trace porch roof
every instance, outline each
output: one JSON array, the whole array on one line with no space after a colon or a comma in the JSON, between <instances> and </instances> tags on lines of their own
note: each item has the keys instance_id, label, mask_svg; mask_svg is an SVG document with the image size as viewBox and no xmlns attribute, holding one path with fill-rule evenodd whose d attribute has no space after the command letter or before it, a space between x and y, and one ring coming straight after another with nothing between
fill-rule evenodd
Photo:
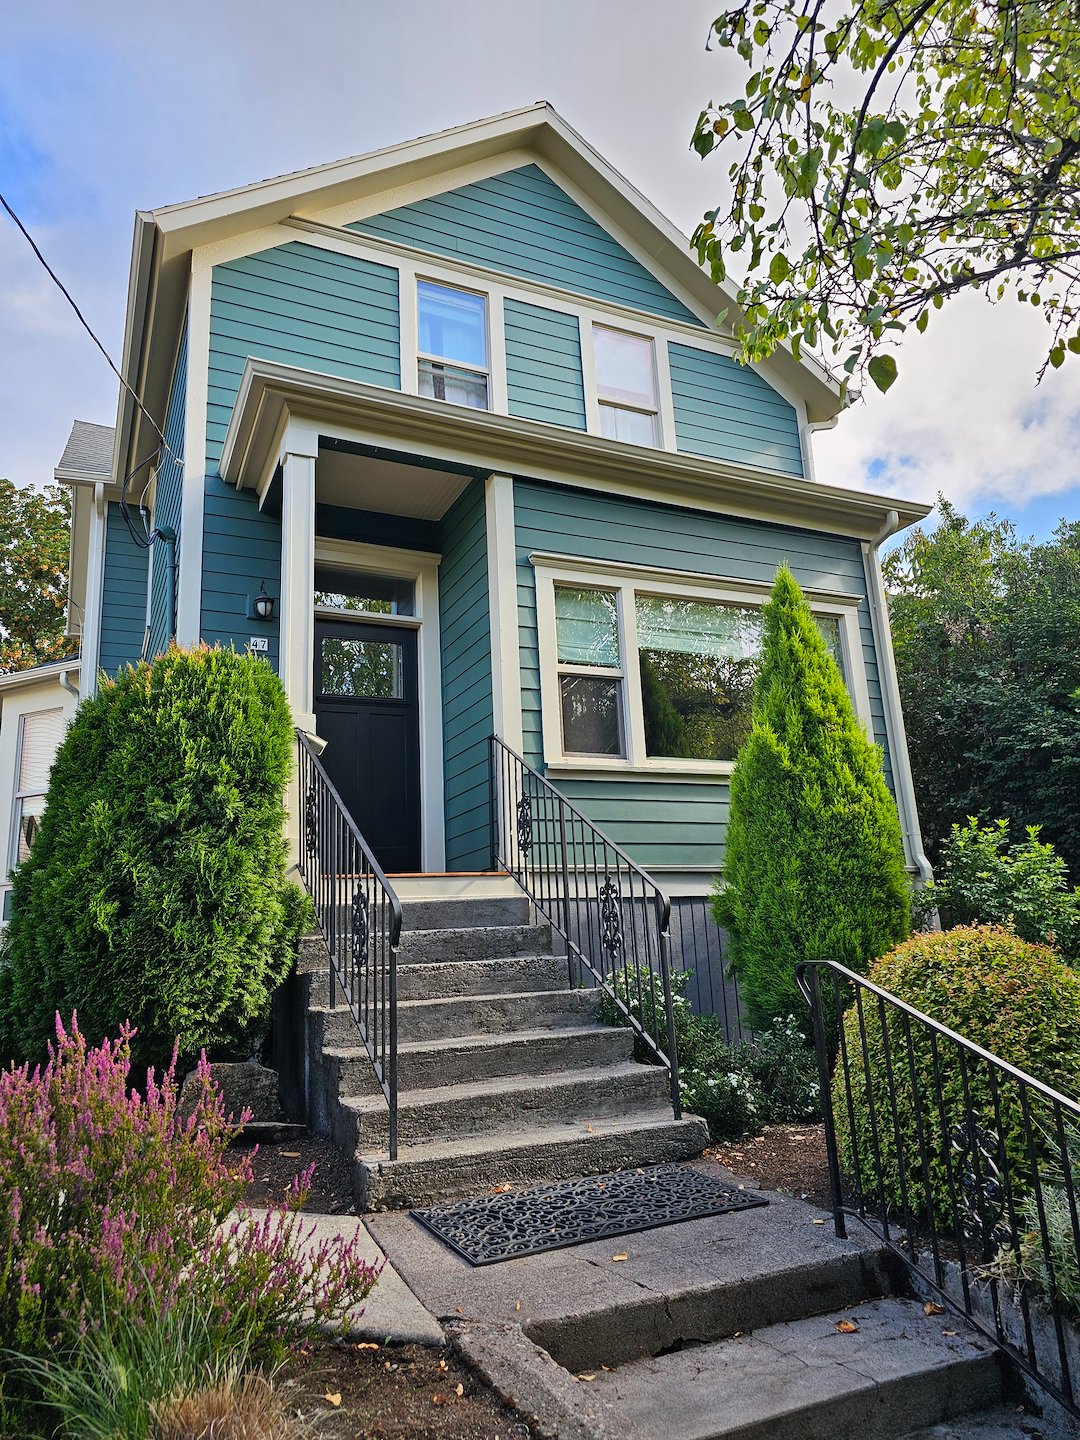
<instances>
[{"instance_id":1,"label":"porch roof","mask_svg":"<svg viewBox=\"0 0 1080 1440\"><path fill-rule=\"evenodd\" d=\"M438 463L478 473L506 473L713 510L742 517L873 540L925 517L932 508L922 503L846 489L734 463L632 445L581 432L464 407L261 359L247 360L220 461L221 475L238 488L252 488L263 498L286 446L289 423L378 450L389 456L416 453Z\"/></svg>"}]
</instances>

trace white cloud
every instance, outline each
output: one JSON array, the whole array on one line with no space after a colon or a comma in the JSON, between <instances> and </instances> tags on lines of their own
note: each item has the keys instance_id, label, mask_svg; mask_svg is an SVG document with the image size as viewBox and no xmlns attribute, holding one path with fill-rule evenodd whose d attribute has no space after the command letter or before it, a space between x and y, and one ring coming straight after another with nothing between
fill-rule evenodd
<instances>
[{"instance_id":1,"label":"white cloud","mask_svg":"<svg viewBox=\"0 0 1080 1440\"><path fill-rule=\"evenodd\" d=\"M912 333L899 355L899 379L885 396L869 388L832 431L815 436L816 469L819 480L932 502L940 491L962 507L991 501L1004 509L1068 490L1080 482L1076 440L1080 437L1080 359L1070 356L1060 371L1049 371L1039 387L1034 382L1046 351L1049 332L1034 311L1011 300L992 306L975 296L955 299L936 314L923 337Z\"/></svg>"}]
</instances>

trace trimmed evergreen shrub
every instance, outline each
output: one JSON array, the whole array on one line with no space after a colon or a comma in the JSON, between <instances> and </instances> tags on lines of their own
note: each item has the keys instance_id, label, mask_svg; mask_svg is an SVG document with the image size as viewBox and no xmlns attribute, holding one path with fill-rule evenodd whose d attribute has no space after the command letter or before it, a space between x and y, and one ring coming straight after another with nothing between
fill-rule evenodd
<instances>
[{"instance_id":1,"label":"trimmed evergreen shrub","mask_svg":"<svg viewBox=\"0 0 1080 1440\"><path fill-rule=\"evenodd\" d=\"M55 1015L78 1012L82 1032L95 1042L127 1020L137 1027L136 1055L139 1060L167 1058L175 1039L185 1059L205 1048L216 1058L247 1054L267 1013L271 993L286 973L311 907L300 888L285 879L284 789L291 770L293 731L283 686L265 662L230 650L173 648L152 663L130 667L81 705L52 767L46 809L29 858L15 872L11 915L0 958L0 1038L7 1053L20 1060L40 1058L53 1032Z\"/></svg>"},{"instance_id":2,"label":"trimmed evergreen shrub","mask_svg":"<svg viewBox=\"0 0 1080 1440\"><path fill-rule=\"evenodd\" d=\"M791 1014L806 1016L807 1009L794 980L799 961L835 960L860 973L910 932L910 898L898 814L884 779L881 752L866 736L807 602L787 567L780 567L765 613L762 664L755 692L752 731L740 751L731 780L725 867L714 891L713 910L717 922L729 931L731 963L752 1028L763 1031Z\"/></svg>"},{"instance_id":3,"label":"trimmed evergreen shrub","mask_svg":"<svg viewBox=\"0 0 1080 1440\"><path fill-rule=\"evenodd\" d=\"M958 1221L950 1199L949 1166L956 1182L964 1175L968 1112L990 1135L1003 1134L1017 1204L1031 1167L1017 1084L999 1077L996 1112L988 1064L972 1058L962 1070L951 1043L940 1041L936 1068L928 1031L912 1022L910 1053L900 1013L887 1006L884 1026L877 1004L863 1002L870 1085L855 1008L844 1019L845 1046L849 1057L854 1135L842 1071L835 1076L833 1097L843 1164L870 1199L880 1195L896 1210L903 1208L900 1156L907 1181L907 1203L916 1216L931 1206L938 1225L952 1229ZM1080 1096L1080 976L1047 947L1029 943L1000 927L963 927L916 935L876 963L869 977L880 987L1017 1068L1068 1095ZM1037 1142L1043 1144L1043 1117L1035 1101L1030 1108ZM930 1173L929 1196L921 1168L920 1125ZM889 1080L890 1068L898 1121L893 1127Z\"/></svg>"}]
</instances>

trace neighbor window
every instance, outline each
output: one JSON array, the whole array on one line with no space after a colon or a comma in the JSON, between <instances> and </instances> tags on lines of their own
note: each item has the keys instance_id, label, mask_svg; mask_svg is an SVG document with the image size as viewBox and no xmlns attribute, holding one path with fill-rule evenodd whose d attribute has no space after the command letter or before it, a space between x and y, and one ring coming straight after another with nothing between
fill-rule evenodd
<instances>
[{"instance_id":1,"label":"neighbor window","mask_svg":"<svg viewBox=\"0 0 1080 1440\"><path fill-rule=\"evenodd\" d=\"M659 443L659 422L654 347L651 339L600 326L593 326L594 362L602 432L605 437L653 447Z\"/></svg>"},{"instance_id":2,"label":"neighbor window","mask_svg":"<svg viewBox=\"0 0 1080 1440\"><path fill-rule=\"evenodd\" d=\"M417 284L418 326L418 386L420 395L468 407L486 409L489 403L489 371L486 302L484 295L449 287L420 279Z\"/></svg>"},{"instance_id":3,"label":"neighbor window","mask_svg":"<svg viewBox=\"0 0 1080 1440\"><path fill-rule=\"evenodd\" d=\"M581 582L537 568L538 598L553 599L555 655L550 652L550 620L541 626L541 662L547 735L558 733L562 745L550 748L549 760L605 757L639 766L667 761L731 764L750 732L755 684L759 675L764 631L763 608L765 597L711 599L690 587L681 595L619 577L606 584ZM849 688L852 680L845 662L845 644L857 639L857 611L838 613L835 608L815 614L816 623ZM860 670L853 695L864 717L868 708ZM557 699L548 679L556 671Z\"/></svg>"},{"instance_id":4,"label":"neighbor window","mask_svg":"<svg viewBox=\"0 0 1080 1440\"><path fill-rule=\"evenodd\" d=\"M44 813L49 772L63 736L65 726L63 709L57 708L24 714L20 719L18 786L16 797L15 831L12 864L20 864L27 859Z\"/></svg>"},{"instance_id":5,"label":"neighbor window","mask_svg":"<svg viewBox=\"0 0 1080 1440\"><path fill-rule=\"evenodd\" d=\"M625 755L622 695L623 681L619 632L618 600L616 591L558 586L555 591L556 635L563 750L565 754L621 757Z\"/></svg>"}]
</instances>

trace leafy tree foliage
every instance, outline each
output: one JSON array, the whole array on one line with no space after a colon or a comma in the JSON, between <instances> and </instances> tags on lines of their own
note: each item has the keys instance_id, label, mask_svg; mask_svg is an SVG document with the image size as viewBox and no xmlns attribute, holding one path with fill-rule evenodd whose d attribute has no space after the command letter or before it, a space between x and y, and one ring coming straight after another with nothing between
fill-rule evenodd
<instances>
[{"instance_id":1,"label":"leafy tree foliage","mask_svg":"<svg viewBox=\"0 0 1080 1440\"><path fill-rule=\"evenodd\" d=\"M1006 292L1040 309L1050 331L1048 360L1055 368L1080 347L1077 325L1080 275L1080 11L1064 0L867 0L741 0L713 22L709 42L739 55L749 71L742 94L705 106L691 142L700 155L734 147L729 200L706 214L693 239L700 259L720 281L730 266L741 267L739 338L744 359L761 359L785 341L795 350L827 340L849 376L865 372L883 390L896 378L896 359L883 348L913 323L921 331L947 298L970 289L999 300Z\"/></svg>"},{"instance_id":2,"label":"leafy tree foliage","mask_svg":"<svg viewBox=\"0 0 1080 1440\"><path fill-rule=\"evenodd\" d=\"M77 1012L83 1033L96 1042L128 1020L137 1027L134 1051L139 1059L160 1060L177 1043L185 1060L205 1047L215 1059L249 1055L274 988L287 971L311 903L286 877L283 792L292 766L292 719L281 683L266 663L231 651L173 648L150 664L128 667L81 704L54 761L41 829L26 861L15 870L11 914L0 953L0 1051L20 1060L39 1058L53 1033L54 1015Z\"/></svg>"},{"instance_id":3,"label":"leafy tree foliage","mask_svg":"<svg viewBox=\"0 0 1080 1440\"><path fill-rule=\"evenodd\" d=\"M738 976L751 1025L758 1031L806 1010L795 984L795 967L802 960L834 960L865 974L872 961L906 937L910 926L910 897L897 810L884 781L880 751L869 741L855 715L839 670L806 600L789 570L780 568L766 608L762 667L755 695L751 734L739 754L732 777L724 875L713 896L714 917L729 930L731 966Z\"/></svg>"},{"instance_id":4,"label":"leafy tree foliage","mask_svg":"<svg viewBox=\"0 0 1080 1440\"><path fill-rule=\"evenodd\" d=\"M67 599L70 493L66 486L50 485L41 490L19 487L5 479L0 480L0 673L8 673L73 655L77 647L64 638Z\"/></svg>"},{"instance_id":5,"label":"leafy tree foliage","mask_svg":"<svg viewBox=\"0 0 1080 1440\"><path fill-rule=\"evenodd\" d=\"M1080 528L1080 522L1062 523L1051 540L1039 544L1019 540L1011 523L994 518L972 523L942 500L940 525L933 531L916 528L883 560L896 658L923 835L933 860L953 824L963 824L969 816L1009 820L1019 834L1029 825L1040 825L1040 839L1055 846L1074 877L1080 876Z\"/></svg>"}]
</instances>

